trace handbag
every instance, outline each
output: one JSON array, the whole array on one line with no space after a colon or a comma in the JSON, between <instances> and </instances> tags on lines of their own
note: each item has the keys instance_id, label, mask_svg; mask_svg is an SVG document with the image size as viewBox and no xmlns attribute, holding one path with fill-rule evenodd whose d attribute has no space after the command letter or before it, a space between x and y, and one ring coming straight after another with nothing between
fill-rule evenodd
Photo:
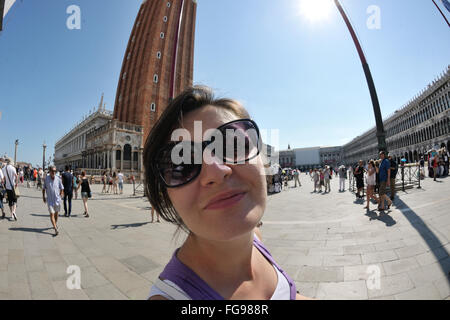
<instances>
[{"instance_id":1,"label":"handbag","mask_svg":"<svg viewBox=\"0 0 450 320\"><path fill-rule=\"evenodd\" d=\"M18 188L17 188L12 184L10 179L8 170L8 166L7 165L5 170L7 174L8 178L8 180L10 184L13 189L12 192L13 190L14 197L16 200L20 197L20 193Z\"/></svg>"}]
</instances>

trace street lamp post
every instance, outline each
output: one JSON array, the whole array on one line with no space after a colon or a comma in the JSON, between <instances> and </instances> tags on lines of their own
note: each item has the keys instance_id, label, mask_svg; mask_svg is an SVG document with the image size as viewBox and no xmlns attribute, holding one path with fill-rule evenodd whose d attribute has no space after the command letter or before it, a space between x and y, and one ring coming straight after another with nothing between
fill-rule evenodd
<instances>
[{"instance_id":1,"label":"street lamp post","mask_svg":"<svg viewBox=\"0 0 450 320\"><path fill-rule=\"evenodd\" d=\"M45 153L46 145L44 141L43 148L43 163L42 168L43 166L42 170L45 171Z\"/></svg>"},{"instance_id":2,"label":"street lamp post","mask_svg":"<svg viewBox=\"0 0 450 320\"><path fill-rule=\"evenodd\" d=\"M17 138L15 141L15 146L14 161L14 165L16 165L16 163L17 149L19 142L19 141Z\"/></svg>"},{"instance_id":3,"label":"street lamp post","mask_svg":"<svg viewBox=\"0 0 450 320\"><path fill-rule=\"evenodd\" d=\"M338 0L334 0L335 4L343 18L348 28L354 42L360 58L366 78L368 85L371 97L376 123L377 132L376 134L378 142L378 151L387 151L386 140L386 134L385 132L380 109L379 102L371 72L365 56L359 41L353 28L346 14Z\"/></svg>"}]
</instances>

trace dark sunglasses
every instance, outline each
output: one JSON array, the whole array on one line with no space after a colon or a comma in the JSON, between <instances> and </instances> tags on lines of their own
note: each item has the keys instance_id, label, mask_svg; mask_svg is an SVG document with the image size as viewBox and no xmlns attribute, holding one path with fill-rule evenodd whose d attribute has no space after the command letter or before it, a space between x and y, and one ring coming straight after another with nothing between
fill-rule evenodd
<instances>
[{"instance_id":1,"label":"dark sunglasses","mask_svg":"<svg viewBox=\"0 0 450 320\"><path fill-rule=\"evenodd\" d=\"M240 119L225 124L217 128L222 141L217 141L216 137L212 136L210 140L196 143L191 141L171 142L157 153L153 168L163 183L168 188L173 188L182 186L187 184L194 180L200 174L203 162L203 155L205 150L210 148L215 151L211 153L227 164L242 164L258 156L261 148L260 135L259 128L253 120L247 119ZM183 159L174 163L173 158L174 154L182 156ZM221 150L215 150L213 145L214 141L218 145L222 146ZM199 155L202 157L198 160Z\"/></svg>"}]
</instances>

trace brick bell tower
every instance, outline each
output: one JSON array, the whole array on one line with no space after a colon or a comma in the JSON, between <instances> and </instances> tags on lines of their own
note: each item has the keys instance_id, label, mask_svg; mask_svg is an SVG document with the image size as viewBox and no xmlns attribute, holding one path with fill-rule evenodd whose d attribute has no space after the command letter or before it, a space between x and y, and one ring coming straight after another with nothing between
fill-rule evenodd
<instances>
[{"instance_id":1,"label":"brick bell tower","mask_svg":"<svg viewBox=\"0 0 450 320\"><path fill-rule=\"evenodd\" d=\"M143 126L143 134L144 143L151 129L171 99L188 87L192 85L193 75L195 23L197 0L143 0L132 31L124 57L117 90L113 118L119 121L131 123Z\"/></svg>"}]
</instances>

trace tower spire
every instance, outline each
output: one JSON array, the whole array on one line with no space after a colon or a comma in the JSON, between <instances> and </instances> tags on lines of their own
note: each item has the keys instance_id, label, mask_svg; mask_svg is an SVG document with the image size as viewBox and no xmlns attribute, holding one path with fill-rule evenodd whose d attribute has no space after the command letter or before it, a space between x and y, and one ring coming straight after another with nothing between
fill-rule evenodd
<instances>
[{"instance_id":1,"label":"tower spire","mask_svg":"<svg viewBox=\"0 0 450 320\"><path fill-rule=\"evenodd\" d=\"M101 100L98 107L98 111L102 111L103 101L104 97L104 93L102 93Z\"/></svg>"}]
</instances>

